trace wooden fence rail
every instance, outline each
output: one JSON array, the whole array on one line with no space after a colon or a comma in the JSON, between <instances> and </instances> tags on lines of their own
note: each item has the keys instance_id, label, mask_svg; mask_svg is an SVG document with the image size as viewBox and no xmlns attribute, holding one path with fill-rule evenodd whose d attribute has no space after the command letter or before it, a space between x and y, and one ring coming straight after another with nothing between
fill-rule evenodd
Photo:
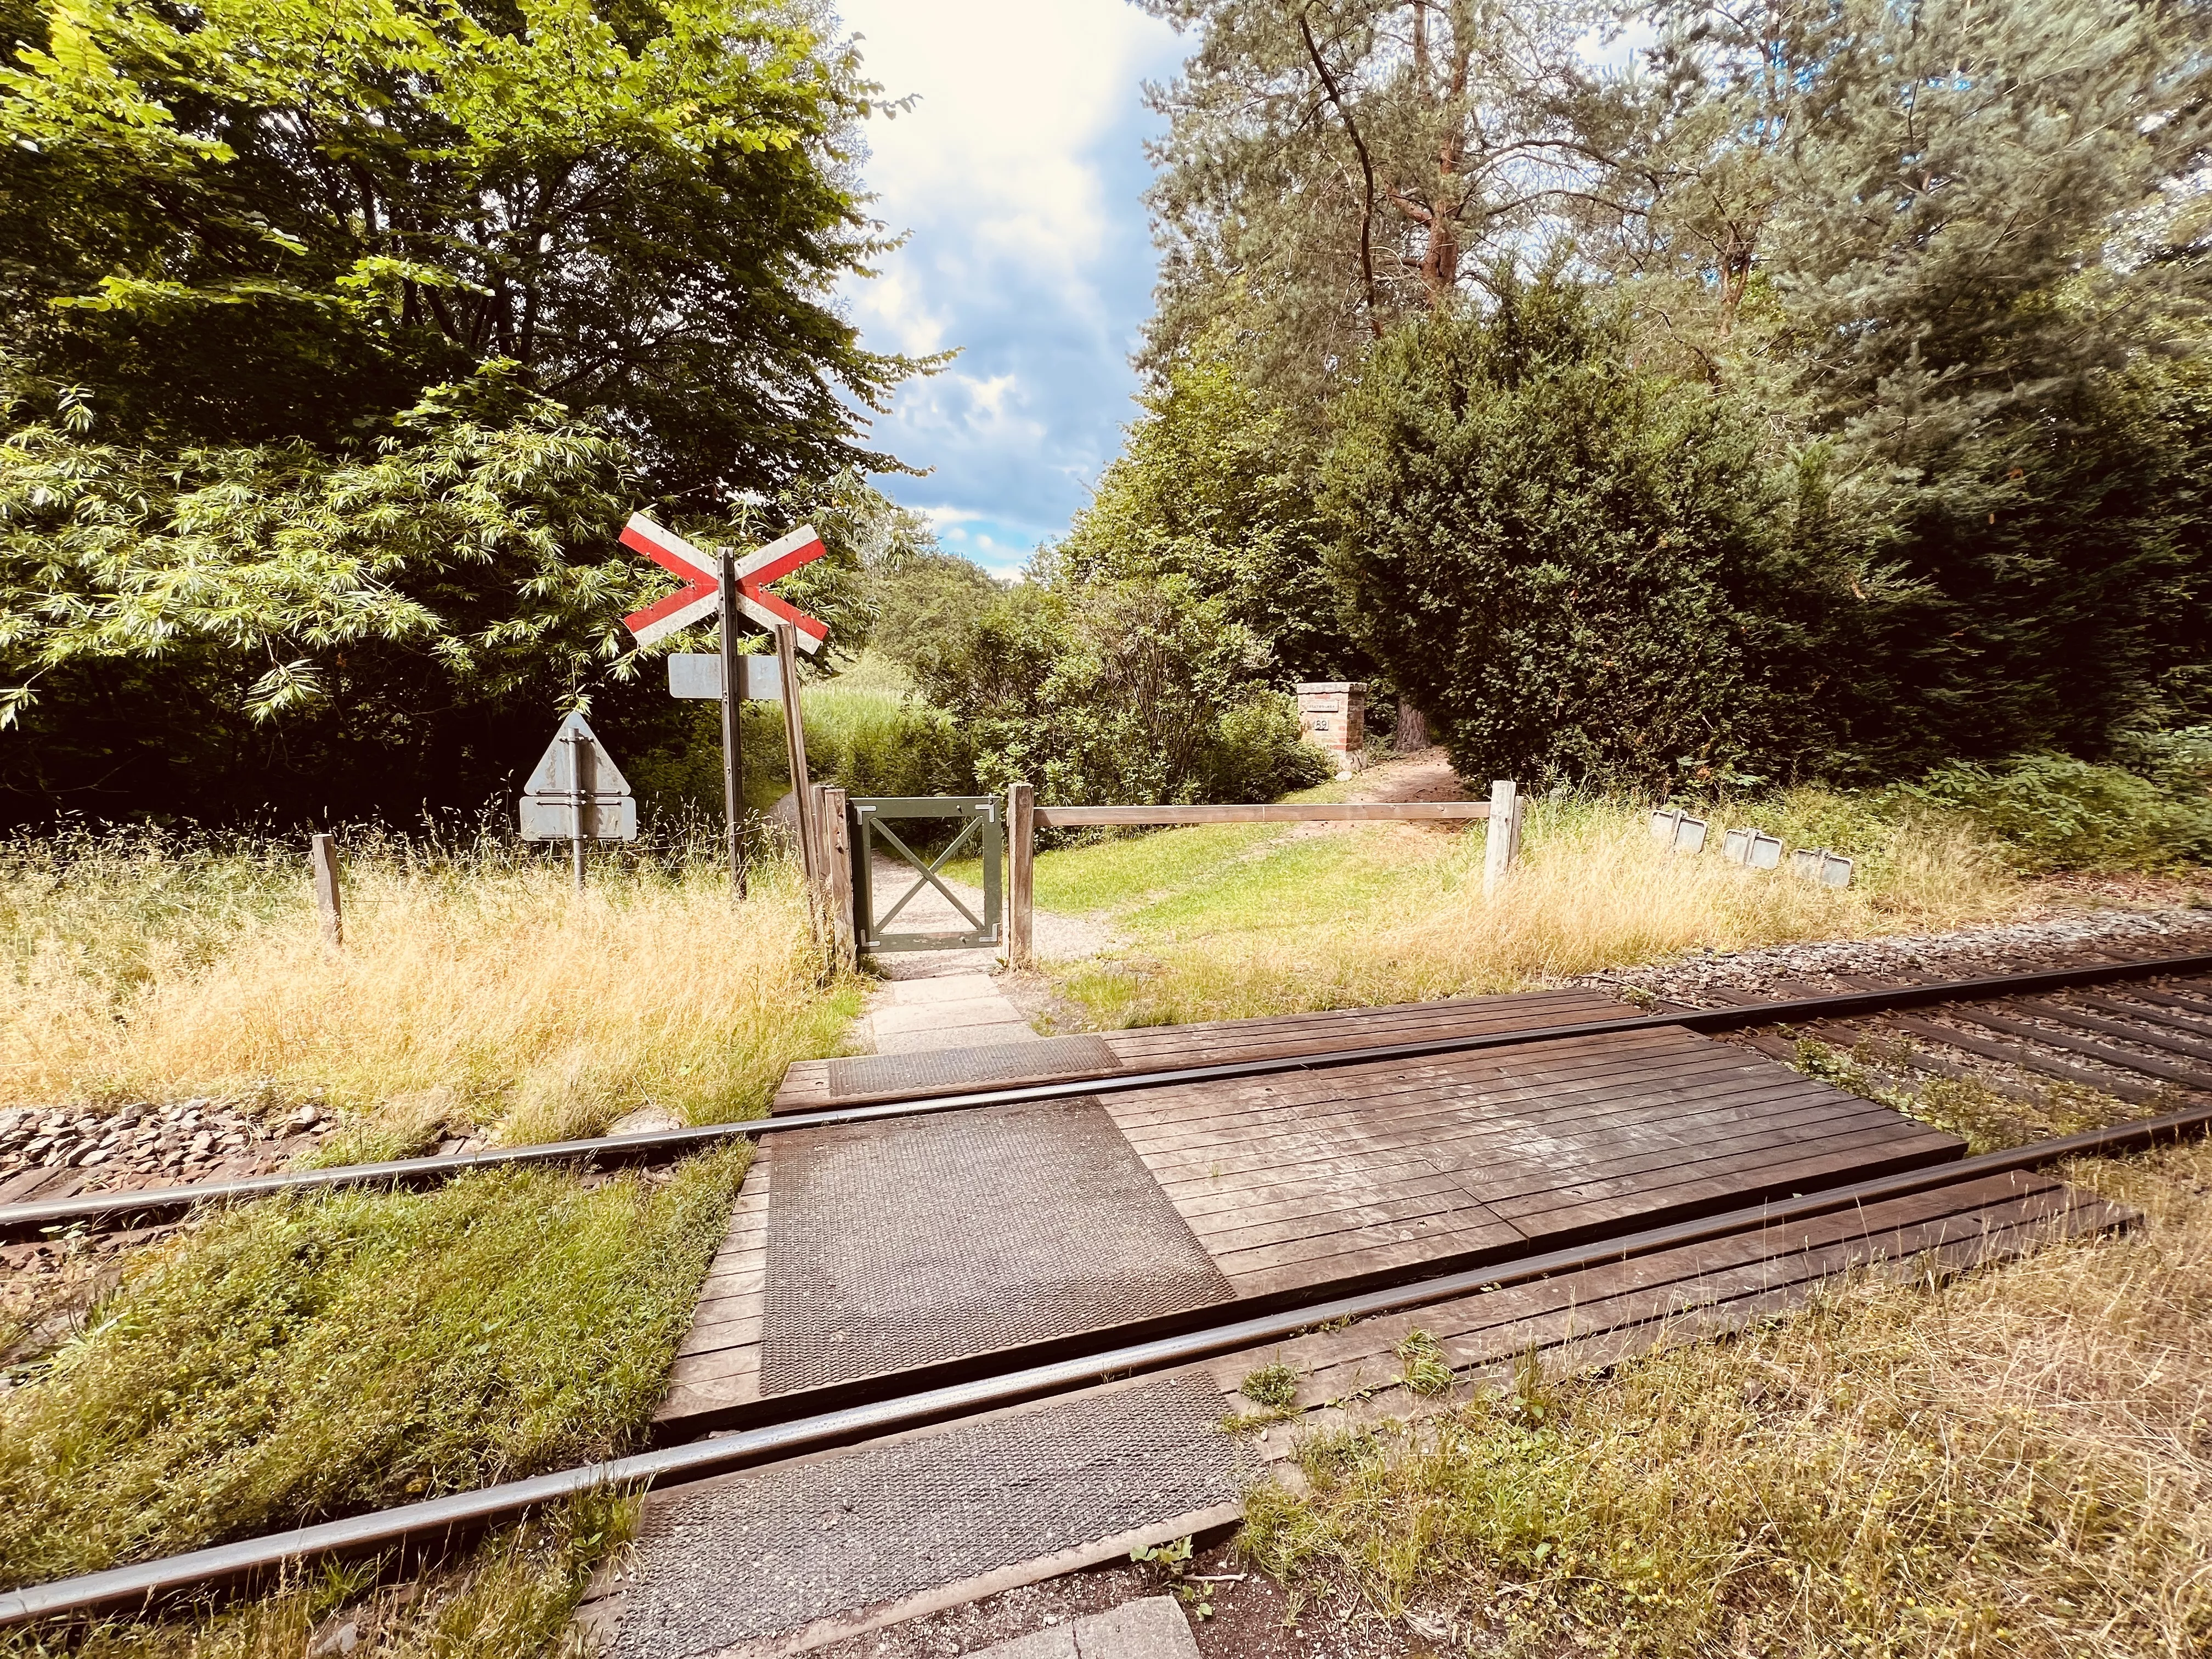
<instances>
[{"instance_id":1,"label":"wooden fence rail","mask_svg":"<svg viewBox=\"0 0 2212 1659\"><path fill-rule=\"evenodd\" d=\"M1033 810L1036 827L1056 828L1127 825L1194 825L1253 822L1279 823L1318 821L1357 822L1486 820L1493 810L1488 801L1411 802L1285 803L1183 805L1038 806Z\"/></svg>"},{"instance_id":2,"label":"wooden fence rail","mask_svg":"<svg viewBox=\"0 0 2212 1659\"><path fill-rule=\"evenodd\" d=\"M1497 781L1487 801L1267 803L1206 805L1039 806L1030 785L1018 781L1009 787L1005 819L1008 861L1004 939L1009 966L1027 966L1032 958L1035 831L1040 828L1135 826L1163 827L1242 823L1361 822L1486 822L1485 893L1497 890L1518 855L1524 802L1511 781ZM813 787L814 883L832 952L849 962L855 947L846 795L842 789L817 785Z\"/></svg>"},{"instance_id":3,"label":"wooden fence rail","mask_svg":"<svg viewBox=\"0 0 2212 1659\"><path fill-rule=\"evenodd\" d=\"M1009 865L1006 934L1008 966L1027 967L1033 955L1034 830L1038 828L1194 825L1243 823L1350 822L1487 822L1484 885L1486 893L1494 892L1504 880L1519 852L1524 802L1511 781L1496 781L1489 800L1448 802L1293 802L1206 805L1037 806L1030 785L1015 782L1009 789L1006 816Z\"/></svg>"}]
</instances>

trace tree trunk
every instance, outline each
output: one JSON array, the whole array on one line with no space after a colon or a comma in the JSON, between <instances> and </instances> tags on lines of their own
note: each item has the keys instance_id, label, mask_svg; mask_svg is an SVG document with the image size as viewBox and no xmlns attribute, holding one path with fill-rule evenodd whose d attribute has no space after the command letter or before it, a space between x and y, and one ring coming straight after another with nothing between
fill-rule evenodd
<instances>
[{"instance_id":1,"label":"tree trunk","mask_svg":"<svg viewBox=\"0 0 2212 1659\"><path fill-rule=\"evenodd\" d=\"M1414 752L1429 747L1431 741L1425 716L1411 702L1401 696L1398 701L1394 748L1400 754Z\"/></svg>"}]
</instances>

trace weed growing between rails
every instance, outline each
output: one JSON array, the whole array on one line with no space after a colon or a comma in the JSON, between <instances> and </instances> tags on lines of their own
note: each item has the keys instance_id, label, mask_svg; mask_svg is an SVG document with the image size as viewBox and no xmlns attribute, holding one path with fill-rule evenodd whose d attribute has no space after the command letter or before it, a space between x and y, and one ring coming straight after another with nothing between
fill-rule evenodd
<instances>
[{"instance_id":1,"label":"weed growing between rails","mask_svg":"<svg viewBox=\"0 0 2212 1659\"><path fill-rule=\"evenodd\" d=\"M1249 1504L1248 1548L1292 1585L1321 1564L1341 1564L1385 1609L1452 1623L1456 1647L1650 1654L2127 1656L2202 1654L2212 1637L2212 1152L2201 1143L2133 1161L2081 1166L2069 1176L2150 1216L2136 1235L2052 1249L1939 1287L1863 1280L1838 1286L1810 1315L1622 1364L1612 1375L1485 1397L1417 1431L1310 1443L1301 1459L1314 1484L1304 1498L1266 1489Z\"/></svg>"},{"instance_id":2,"label":"weed growing between rails","mask_svg":"<svg viewBox=\"0 0 2212 1659\"><path fill-rule=\"evenodd\" d=\"M133 1259L121 1288L74 1341L19 1372L0 1400L0 1583L34 1583L585 1462L633 1448L656 1405L752 1151L743 1144L685 1161L664 1185L632 1175L590 1187L555 1171L478 1173L426 1193L339 1193L265 1202L212 1216Z\"/></svg>"},{"instance_id":3,"label":"weed growing between rails","mask_svg":"<svg viewBox=\"0 0 2212 1659\"><path fill-rule=\"evenodd\" d=\"M581 895L555 861L491 837L456 847L374 836L351 837L345 849L346 947L334 953L322 943L299 849L291 844L210 844L124 835L0 848L0 886L15 985L0 1025L0 1099L22 1103L233 1094L321 1098L361 1118L357 1130L325 1156L386 1157L419 1149L447 1131L482 1127L512 1142L584 1135L648 1103L696 1123L757 1114L792 1060L831 1054L859 1002L856 983L827 975L810 938L801 884L787 860L763 860L747 905L734 913L711 844L677 848L662 860L605 860Z\"/></svg>"},{"instance_id":4,"label":"weed growing between rails","mask_svg":"<svg viewBox=\"0 0 2212 1659\"><path fill-rule=\"evenodd\" d=\"M1782 872L1747 872L1717 857L1674 855L1651 842L1646 810L1621 801L1535 802L1526 826L1522 861L1499 894L1482 893L1482 830L1449 836L1407 826L1346 827L1332 834L1249 838L1188 875L1182 858L1163 860L1170 880L1133 894L1132 842L1041 855L1036 890L1073 909L1095 890L1117 927L1139 942L1128 959L1066 968L1060 989L1102 1027L1173 1023L1510 991L1547 980L1663 959L1688 951L1945 927L2014 916L2032 907L2032 894L1980 841L1954 824L1857 823L1860 878L1850 890L1829 890ZM1841 799L1803 792L1781 803L1790 816L1814 825L1848 812Z\"/></svg>"}]
</instances>

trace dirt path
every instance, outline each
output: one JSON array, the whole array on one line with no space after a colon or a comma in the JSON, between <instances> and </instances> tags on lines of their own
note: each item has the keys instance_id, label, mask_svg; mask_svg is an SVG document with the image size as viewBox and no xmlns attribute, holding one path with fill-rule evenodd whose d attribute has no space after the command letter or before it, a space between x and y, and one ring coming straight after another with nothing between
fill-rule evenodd
<instances>
[{"instance_id":1,"label":"dirt path","mask_svg":"<svg viewBox=\"0 0 2212 1659\"><path fill-rule=\"evenodd\" d=\"M1468 799L1471 796L1442 747L1433 747L1368 767L1352 780L1346 799L1357 801L1394 802L1435 802Z\"/></svg>"}]
</instances>

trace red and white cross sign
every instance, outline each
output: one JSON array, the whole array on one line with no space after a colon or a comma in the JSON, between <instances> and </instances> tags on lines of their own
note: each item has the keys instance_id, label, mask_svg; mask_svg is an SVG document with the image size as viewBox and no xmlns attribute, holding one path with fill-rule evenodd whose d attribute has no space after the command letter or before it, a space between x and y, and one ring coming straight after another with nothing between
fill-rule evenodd
<instances>
[{"instance_id":1,"label":"red and white cross sign","mask_svg":"<svg viewBox=\"0 0 2212 1659\"><path fill-rule=\"evenodd\" d=\"M620 541L660 565L686 585L677 592L623 618L641 647L714 615L719 606L718 560L641 514L630 517ZM827 625L768 591L767 585L823 555L827 550L812 526L804 525L736 561L738 605L747 617L763 628L791 625L799 647L811 653L826 640Z\"/></svg>"}]
</instances>

